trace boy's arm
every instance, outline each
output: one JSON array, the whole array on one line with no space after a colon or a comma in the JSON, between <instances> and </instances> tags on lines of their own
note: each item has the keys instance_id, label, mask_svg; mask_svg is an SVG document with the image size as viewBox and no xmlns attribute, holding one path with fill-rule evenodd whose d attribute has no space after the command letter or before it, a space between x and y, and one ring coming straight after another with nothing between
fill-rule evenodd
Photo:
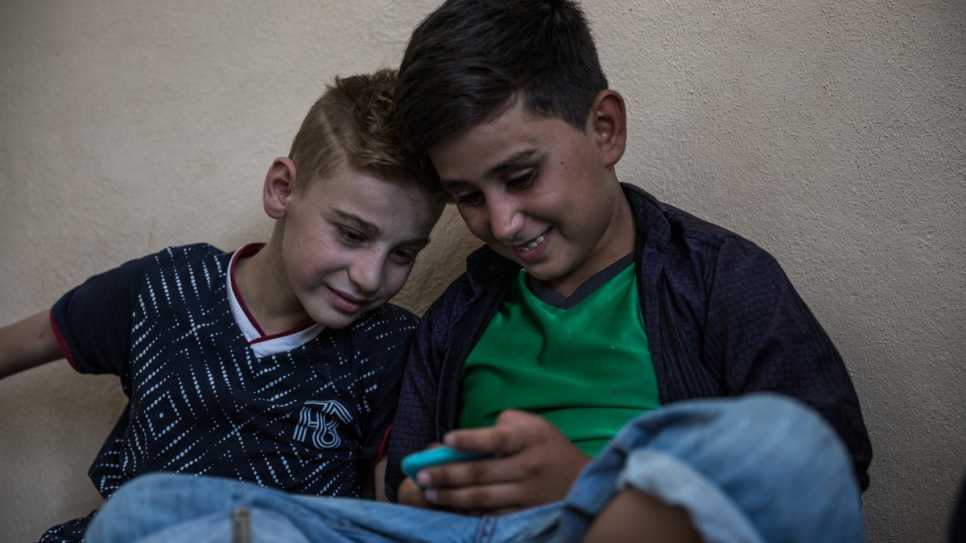
<instances>
[{"instance_id":1,"label":"boy's arm","mask_svg":"<svg viewBox=\"0 0 966 543\"><path fill-rule=\"evenodd\" d=\"M871 444L863 420L856 392L844 363L832 341L794 288L776 260L771 255L750 243L732 239L721 245L711 285L705 340L706 357L722 361L729 394L744 394L757 391L777 392L796 398L817 410L834 427L849 449L861 488L865 489L869 482L867 471L872 455Z\"/></svg>"},{"instance_id":2,"label":"boy's arm","mask_svg":"<svg viewBox=\"0 0 966 543\"><path fill-rule=\"evenodd\" d=\"M427 310L418 326L408 351L388 449L388 463L386 475L386 495L390 501L398 501L397 491L406 477L402 472L400 465L403 458L409 454L422 450L437 440L435 430L436 402L439 383L436 368L441 362L441 352L445 348L439 344L439 338L446 337L449 308L444 307L445 294Z\"/></svg>"},{"instance_id":3,"label":"boy's arm","mask_svg":"<svg viewBox=\"0 0 966 543\"><path fill-rule=\"evenodd\" d=\"M374 467L373 473L375 497L376 501L384 502L388 502L385 491L385 476L388 460L388 456L383 456Z\"/></svg>"},{"instance_id":4,"label":"boy's arm","mask_svg":"<svg viewBox=\"0 0 966 543\"><path fill-rule=\"evenodd\" d=\"M49 311L42 311L13 324L0 329L0 379L58 359L63 357L59 344L55 336L50 322Z\"/></svg>"},{"instance_id":5,"label":"boy's arm","mask_svg":"<svg viewBox=\"0 0 966 543\"><path fill-rule=\"evenodd\" d=\"M398 499L398 503L409 506L430 509L434 508L434 505L426 500L422 490L418 488L414 481L410 478L406 478L399 486L397 493Z\"/></svg>"}]
</instances>

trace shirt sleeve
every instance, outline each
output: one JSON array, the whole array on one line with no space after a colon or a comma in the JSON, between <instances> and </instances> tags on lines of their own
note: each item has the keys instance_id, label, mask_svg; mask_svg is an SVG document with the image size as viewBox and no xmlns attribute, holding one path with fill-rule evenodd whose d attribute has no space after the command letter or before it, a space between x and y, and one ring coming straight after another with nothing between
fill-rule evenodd
<instances>
[{"instance_id":1,"label":"shirt sleeve","mask_svg":"<svg viewBox=\"0 0 966 543\"><path fill-rule=\"evenodd\" d=\"M63 295L51 309L51 323L64 355L77 371L83 373L108 373L123 375L129 365L131 342L132 318L141 282L146 269L154 259L153 255L130 261L112 270L93 276L81 285Z\"/></svg>"},{"instance_id":2,"label":"shirt sleeve","mask_svg":"<svg viewBox=\"0 0 966 543\"><path fill-rule=\"evenodd\" d=\"M871 445L861 413L857 396L844 362L830 338L794 288L776 260L765 251L744 239L732 238L724 241L718 253L709 295L708 317L704 345L706 358L722 360L725 370L726 388L729 394L743 394L756 391L773 391L793 397L815 408L836 430L850 451L856 475L863 490L869 485L867 471L872 455Z\"/></svg>"}]
</instances>

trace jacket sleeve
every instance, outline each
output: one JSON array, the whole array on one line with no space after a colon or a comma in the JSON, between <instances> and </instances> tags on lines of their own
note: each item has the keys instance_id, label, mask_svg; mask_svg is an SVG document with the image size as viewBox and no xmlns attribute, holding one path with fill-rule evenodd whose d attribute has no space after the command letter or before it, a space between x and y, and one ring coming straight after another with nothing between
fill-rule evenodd
<instances>
[{"instance_id":1,"label":"jacket sleeve","mask_svg":"<svg viewBox=\"0 0 966 543\"><path fill-rule=\"evenodd\" d=\"M397 501L397 488L406 479L400 468L401 460L407 455L424 449L436 439L435 423L439 380L438 369L441 365L450 326L445 294L427 310L416 331L409 350L402 381L399 399L389 444L388 463L386 475L386 496L393 502Z\"/></svg>"},{"instance_id":2,"label":"jacket sleeve","mask_svg":"<svg viewBox=\"0 0 966 543\"><path fill-rule=\"evenodd\" d=\"M864 490L870 484L867 471L872 455L871 445L852 382L842 359L829 337L796 291L776 260L766 252L744 239L733 237L724 240L718 251L709 288L703 358L720 361L724 369L725 389L728 394L743 394L756 391L771 391L794 397L815 409L835 428L849 450L860 486Z\"/></svg>"}]
</instances>

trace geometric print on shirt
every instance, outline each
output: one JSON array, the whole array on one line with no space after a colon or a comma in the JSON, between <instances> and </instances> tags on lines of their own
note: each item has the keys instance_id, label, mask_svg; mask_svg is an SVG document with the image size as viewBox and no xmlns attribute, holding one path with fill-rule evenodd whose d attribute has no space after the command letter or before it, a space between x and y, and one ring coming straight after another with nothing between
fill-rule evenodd
<instances>
[{"instance_id":1,"label":"geometric print on shirt","mask_svg":"<svg viewBox=\"0 0 966 543\"><path fill-rule=\"evenodd\" d=\"M406 310L388 304L367 313L345 329L321 328L305 338L305 327L294 330L305 342L286 351L257 356L231 311L228 290L232 255L205 244L171 248L131 262L93 278L63 296L50 311L55 332L70 363L81 373L117 373L130 402L90 469L91 480L106 499L124 482L145 472L160 471L223 477L303 494L359 497L362 479L375 463L394 412L406 351L418 319Z\"/></svg>"}]
</instances>

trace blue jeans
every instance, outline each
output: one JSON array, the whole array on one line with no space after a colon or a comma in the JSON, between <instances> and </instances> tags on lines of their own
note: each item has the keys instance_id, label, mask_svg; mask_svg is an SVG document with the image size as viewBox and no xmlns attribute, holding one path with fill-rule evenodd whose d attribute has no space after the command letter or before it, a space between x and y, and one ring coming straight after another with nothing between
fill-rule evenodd
<instances>
[{"instance_id":1,"label":"blue jeans","mask_svg":"<svg viewBox=\"0 0 966 543\"><path fill-rule=\"evenodd\" d=\"M735 398L680 402L632 420L581 474L563 501L504 516L479 518L371 501L294 495L235 481L158 473L137 478L118 490L96 517L85 536L88 543L186 541L205 543L240 541L333 542L564 542L579 541L605 506L620 490L631 487L687 510L694 525L708 542L864 542L860 495L847 452L830 427L816 413L792 400L772 394L756 394Z\"/></svg>"}]
</instances>

